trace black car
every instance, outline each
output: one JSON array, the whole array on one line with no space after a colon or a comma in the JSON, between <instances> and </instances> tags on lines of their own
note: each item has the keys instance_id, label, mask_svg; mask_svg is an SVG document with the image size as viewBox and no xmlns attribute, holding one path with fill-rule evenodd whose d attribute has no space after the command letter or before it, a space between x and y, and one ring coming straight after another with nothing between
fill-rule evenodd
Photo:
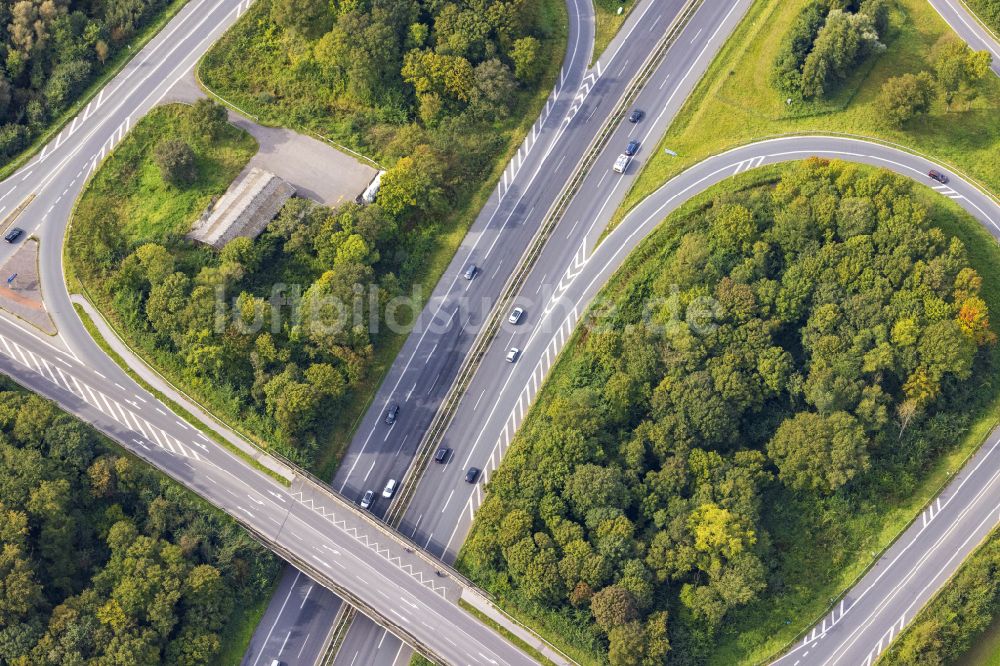
<instances>
[{"instance_id":1,"label":"black car","mask_svg":"<svg viewBox=\"0 0 1000 666\"><path fill-rule=\"evenodd\" d=\"M24 230L17 227L13 227L5 234L4 238L8 243L12 243L18 239L24 232Z\"/></svg>"},{"instance_id":2,"label":"black car","mask_svg":"<svg viewBox=\"0 0 1000 666\"><path fill-rule=\"evenodd\" d=\"M625 152L626 155L631 156L635 155L641 143L636 139L631 139L627 145Z\"/></svg>"},{"instance_id":3,"label":"black car","mask_svg":"<svg viewBox=\"0 0 1000 666\"><path fill-rule=\"evenodd\" d=\"M467 472L464 480L468 483L475 483L479 476L481 469L474 467L470 467Z\"/></svg>"},{"instance_id":4,"label":"black car","mask_svg":"<svg viewBox=\"0 0 1000 666\"><path fill-rule=\"evenodd\" d=\"M445 463L448 459L452 449L444 447L440 447L436 452L434 456L434 461L441 464Z\"/></svg>"},{"instance_id":5,"label":"black car","mask_svg":"<svg viewBox=\"0 0 1000 666\"><path fill-rule=\"evenodd\" d=\"M644 112L638 109L636 109L631 112L627 120L631 123L637 123L644 117Z\"/></svg>"},{"instance_id":6,"label":"black car","mask_svg":"<svg viewBox=\"0 0 1000 666\"><path fill-rule=\"evenodd\" d=\"M399 410L399 405L394 403L388 409L386 413L384 421L388 425L392 425L395 421L397 417Z\"/></svg>"},{"instance_id":7,"label":"black car","mask_svg":"<svg viewBox=\"0 0 1000 666\"><path fill-rule=\"evenodd\" d=\"M946 175L936 170L931 170L927 173L929 177L943 184L947 183L949 179Z\"/></svg>"}]
</instances>

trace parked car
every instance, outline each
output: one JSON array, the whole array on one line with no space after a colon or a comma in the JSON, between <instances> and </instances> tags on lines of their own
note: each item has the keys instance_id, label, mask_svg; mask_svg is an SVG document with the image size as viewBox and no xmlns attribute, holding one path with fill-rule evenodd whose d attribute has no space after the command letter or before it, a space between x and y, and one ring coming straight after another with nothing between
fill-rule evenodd
<instances>
[{"instance_id":1,"label":"parked car","mask_svg":"<svg viewBox=\"0 0 1000 666\"><path fill-rule=\"evenodd\" d=\"M382 496L384 498L391 498L394 494L397 487L397 481L394 479L390 479L387 483L383 491Z\"/></svg>"},{"instance_id":2,"label":"parked car","mask_svg":"<svg viewBox=\"0 0 1000 666\"><path fill-rule=\"evenodd\" d=\"M474 264L470 264L467 268L464 274L464 278L468 280L472 280L478 271L478 267Z\"/></svg>"},{"instance_id":3,"label":"parked car","mask_svg":"<svg viewBox=\"0 0 1000 666\"><path fill-rule=\"evenodd\" d=\"M474 467L470 467L467 472L464 480L468 483L475 483L479 476L481 469Z\"/></svg>"},{"instance_id":4,"label":"parked car","mask_svg":"<svg viewBox=\"0 0 1000 666\"><path fill-rule=\"evenodd\" d=\"M387 425L391 425L395 422L398 415L399 409L399 405L396 403L392 403L389 407L386 412L385 416L384 421Z\"/></svg>"},{"instance_id":5,"label":"parked car","mask_svg":"<svg viewBox=\"0 0 1000 666\"><path fill-rule=\"evenodd\" d=\"M947 183L949 179L946 175L936 170L933 169L928 172L928 176L932 179L937 181L943 184Z\"/></svg>"},{"instance_id":6,"label":"parked car","mask_svg":"<svg viewBox=\"0 0 1000 666\"><path fill-rule=\"evenodd\" d=\"M372 505L374 500L375 494L374 490L368 489L364 494L362 498L360 504L360 508L368 510Z\"/></svg>"},{"instance_id":7,"label":"parked car","mask_svg":"<svg viewBox=\"0 0 1000 666\"><path fill-rule=\"evenodd\" d=\"M635 139L631 139L628 143L625 152L626 155L631 156L635 155L640 145L639 140Z\"/></svg>"},{"instance_id":8,"label":"parked car","mask_svg":"<svg viewBox=\"0 0 1000 666\"><path fill-rule=\"evenodd\" d=\"M436 450L434 457L434 461L437 463L442 464L446 463L449 458L451 453L451 449L446 447L442 447Z\"/></svg>"},{"instance_id":9,"label":"parked car","mask_svg":"<svg viewBox=\"0 0 1000 666\"><path fill-rule=\"evenodd\" d=\"M621 154L616 160L614 164L613 169L616 173L624 174L631 160L630 156L626 154Z\"/></svg>"},{"instance_id":10,"label":"parked car","mask_svg":"<svg viewBox=\"0 0 1000 666\"><path fill-rule=\"evenodd\" d=\"M518 324L524 312L524 309L520 307L515 307L508 318L508 322L512 324Z\"/></svg>"},{"instance_id":11,"label":"parked car","mask_svg":"<svg viewBox=\"0 0 1000 666\"><path fill-rule=\"evenodd\" d=\"M631 123L638 123L644 116L644 111L636 109L631 112L627 120Z\"/></svg>"},{"instance_id":12,"label":"parked car","mask_svg":"<svg viewBox=\"0 0 1000 666\"><path fill-rule=\"evenodd\" d=\"M507 353L506 357L506 361L510 363L515 362L518 357L520 352L519 348L515 347L511 347Z\"/></svg>"},{"instance_id":13,"label":"parked car","mask_svg":"<svg viewBox=\"0 0 1000 666\"><path fill-rule=\"evenodd\" d=\"M17 227L13 227L5 234L4 238L8 243L12 243L18 239L24 232L24 230Z\"/></svg>"}]
</instances>

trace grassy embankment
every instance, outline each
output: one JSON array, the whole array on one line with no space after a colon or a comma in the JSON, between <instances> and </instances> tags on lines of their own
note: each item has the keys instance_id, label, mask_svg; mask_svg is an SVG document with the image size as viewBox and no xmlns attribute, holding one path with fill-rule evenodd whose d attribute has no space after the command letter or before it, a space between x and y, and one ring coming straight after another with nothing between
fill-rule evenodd
<instances>
[{"instance_id":1,"label":"grassy embankment","mask_svg":"<svg viewBox=\"0 0 1000 666\"><path fill-rule=\"evenodd\" d=\"M956 666L1000 666L1000 618L993 621L993 623L978 639L977 643L969 652L956 662Z\"/></svg>"},{"instance_id":2,"label":"grassy embankment","mask_svg":"<svg viewBox=\"0 0 1000 666\"><path fill-rule=\"evenodd\" d=\"M983 392L970 426L963 437L941 456L912 484L913 492L895 502L868 502L852 515L838 515L840 537L853 548L840 562L827 561L829 556L806 547L787 558L781 574L784 589L779 593L768 593L762 600L731 614L714 645L708 663L722 665L762 663L781 650L807 629L878 559L878 554L892 543L996 427L1000 410L1000 346L992 347L989 375L981 378ZM1000 312L1000 247L983 227L950 200L937 195L930 188L920 187L914 189L916 198L928 207L931 218L946 234L959 238L966 246L970 264L983 276L982 296L993 312ZM653 235L641 244L598 296L600 302L614 302L617 296L630 290L630 280L645 262L658 255L657 249L670 242L711 199L725 192L735 192L773 181L782 167L776 166L741 174L692 199L664 220ZM515 600L500 598L503 607L581 663L599 663L583 635L569 617L537 607L515 607ZM544 413L554 397L552 389L572 366L572 356L581 336L579 328L562 352L521 431L529 431L531 420ZM818 577L816 571L831 571L826 577ZM771 524L767 529L776 530L781 526ZM464 568L462 553L457 563ZM465 571L476 579L474 571Z\"/></svg>"},{"instance_id":3,"label":"grassy embankment","mask_svg":"<svg viewBox=\"0 0 1000 666\"><path fill-rule=\"evenodd\" d=\"M628 16L636 5L636 0L593 0L595 12L595 43L592 61L596 61L617 33ZM622 8L622 13L618 14L618 8Z\"/></svg>"},{"instance_id":4,"label":"grassy embankment","mask_svg":"<svg viewBox=\"0 0 1000 666\"><path fill-rule=\"evenodd\" d=\"M859 67L857 72L826 101L788 106L769 81L770 70L782 39L806 0L758 0L713 62L646 165L612 224L618 223L625 212L680 171L709 156L751 141L791 133L826 132L846 133L897 143L965 172L993 192L1000 192L1000 122L1000 79L990 74L980 85L980 96L969 106L955 105L950 111L938 100L928 117L915 119L901 130L887 129L880 121L873 103L885 79L906 73L932 69L928 54L936 41L951 30L931 6L922 0L899 0L891 13L891 32L885 39L887 51ZM678 153L677 158L664 153L666 147Z\"/></svg>"},{"instance_id":5,"label":"grassy embankment","mask_svg":"<svg viewBox=\"0 0 1000 666\"><path fill-rule=\"evenodd\" d=\"M286 57L295 57L294 45L277 43L269 27L266 2L255 4L205 56L198 68L199 78L210 92L265 124L288 127L303 132L313 133L379 160L382 146L357 132L352 120L355 110L346 105L335 112L326 112L330 102L323 91L295 77ZM502 146L487 176L480 183L463 186L459 199L440 222L440 233L428 258L411 282L428 286L424 291L426 297L443 273L479 212L483 208L507 165L540 113L559 74L568 29L565 3L561 0L540 0L537 30L547 36L542 42L545 71L533 92L522 94L507 120L494 122L495 137ZM352 389L353 397L343 410L333 416L334 422L319 449L313 471L323 478L332 476L360 420L405 340L407 335L387 333L376 342L370 369ZM266 81L269 88L282 90L280 99L255 92Z\"/></svg>"},{"instance_id":6,"label":"grassy embankment","mask_svg":"<svg viewBox=\"0 0 1000 666\"><path fill-rule=\"evenodd\" d=\"M1000 33L1000 1L996 0L964 0L964 4L966 4L984 24L990 28L995 34Z\"/></svg>"}]
</instances>

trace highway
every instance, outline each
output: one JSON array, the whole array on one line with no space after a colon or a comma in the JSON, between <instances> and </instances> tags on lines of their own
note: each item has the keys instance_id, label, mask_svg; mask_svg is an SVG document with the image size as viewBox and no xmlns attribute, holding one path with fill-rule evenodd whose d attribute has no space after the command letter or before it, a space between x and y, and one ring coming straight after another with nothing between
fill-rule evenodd
<instances>
[{"instance_id":1,"label":"highway","mask_svg":"<svg viewBox=\"0 0 1000 666\"><path fill-rule=\"evenodd\" d=\"M995 74L1000 75L1000 38L975 17L961 0L927 0L931 5L958 35L962 39L968 43L976 51L987 50L992 54L992 62L991 67Z\"/></svg>"},{"instance_id":2,"label":"highway","mask_svg":"<svg viewBox=\"0 0 1000 666\"><path fill-rule=\"evenodd\" d=\"M553 103L543 113L473 225L427 303L360 425L334 480L334 487L350 498L359 499L367 489L381 490L390 478L401 479L482 324L553 202L657 43L686 5L686 0L645 0L633 10L616 37L589 71L593 39L593 10L590 1L569 0L570 32L560 85L552 95ZM339 663L392 663L409 657L396 640L374 625L363 629L363 620L348 633ZM308 616L287 604L274 632L282 641L270 640L279 653L266 653L263 657L291 659L290 664L312 663L294 656L301 647L296 643L309 633L302 627ZM711 25L708 15L699 14L677 42L685 49ZM394 403L401 407L396 423L389 427L383 421L386 408ZM476 278L468 282L461 276L471 262L480 268ZM372 511L383 517L390 503L378 498ZM288 592L283 585L276 593L272 606ZM264 661L255 653L246 664ZM314 654L315 648L306 647L305 654ZM608 149L620 152L622 146L614 145ZM323 639L312 635L315 644Z\"/></svg>"},{"instance_id":3,"label":"highway","mask_svg":"<svg viewBox=\"0 0 1000 666\"><path fill-rule=\"evenodd\" d=\"M0 315L0 369L30 389L53 400L226 511L285 556L381 622L450 663L530 663L527 657L456 607L458 578L437 579L433 560L405 550L408 545L306 477L276 461L263 461L293 482L287 487L209 439L134 382L93 342L72 307L63 279L61 246L72 205L91 170L140 116L160 100L246 7L245 2L193 0L39 156L0 185L0 216L31 194L36 196L17 222L41 240L40 266L47 304L61 335L47 339L7 315ZM730 174L770 162L821 154L880 164L920 178L929 166L924 160L889 148L834 138L800 138L743 148L704 162L674 179L638 207L600 246L593 246L635 172L636 163L623 178L600 169L633 131L650 148L751 0L703 5L649 83L637 103L649 113L637 127L620 126L580 194L590 199L574 214L575 199L521 292L520 304L535 301L514 334L523 353L510 367L500 357L511 341L498 336L483 364L495 376L497 365L508 374L487 397L471 388L464 400L477 399L470 413L462 409L445 437L457 455L420 486L410 514L422 503L454 516L451 535L437 534L409 514L403 522L436 551L448 556L477 504L481 485L461 486L465 466L478 461L488 471L499 462L513 414L520 419L579 315L625 256L675 205ZM601 109L612 109L634 63L627 55L628 34L666 29L662 16L637 12L610 60L584 75L564 111L549 110L561 122L544 138L533 132L530 146L500 182L495 211L476 224L429 304L427 326L406 344L398 374L391 373L357 433L379 448L359 451L345 466L341 486L352 495L365 487L380 488L389 464L407 466L398 450L416 445L420 413L428 420L458 364L490 297L531 236L547 196L553 201L559 191L532 186L536 179L564 180L574 163L572 152L549 162L557 147L572 144L581 156L589 143L572 136L571 128L599 122ZM962 486L944 498L925 528L914 525L913 548L888 561L871 585L889 586L859 597L796 649L800 663L863 663L908 617L907 603L916 609L925 597L906 586L909 574L938 554L948 556L932 573L947 575L977 541L974 527L992 523L999 500L993 478L976 473L992 465L977 463ZM996 203L954 176L948 194L996 228ZM378 443L381 413L388 401L427 388ZM465 500L450 491L445 502L423 487L448 485L470 493ZM459 271L471 260L482 268L476 280L461 282ZM419 341L437 335L446 345L432 364L438 344L425 351ZM936 579L926 568L920 580L929 595ZM200 410L177 395L176 400L201 419ZM239 437L214 424L226 439L236 443ZM0 248L0 262L9 258L13 247ZM356 489L349 482L354 474L365 474ZM667 1L656 3L658 9L681 6ZM634 41L640 54L651 40Z\"/></svg>"},{"instance_id":4,"label":"highway","mask_svg":"<svg viewBox=\"0 0 1000 666\"><path fill-rule=\"evenodd\" d=\"M636 7L613 42L584 79L597 78L577 110L570 106L571 121L563 117L554 140L530 168L524 186L514 180L519 195L486 208L470 231L420 317L421 324L408 338L360 426L333 483L348 497L359 497L368 489L380 490L390 478L402 479L421 440L482 324L522 255L586 149L612 112L671 21L682 12L681 2L646 2ZM609 143L598 156L555 235L550 238L537 265L550 268L570 264L585 238L599 235L598 220L609 220L647 156L640 150L624 177L611 172L610 166L633 136L651 150L750 4L750 0L703 3L693 15L637 97L635 107L647 112L637 125L617 116ZM470 485L463 480L470 465L490 471L503 451L491 456L494 441L475 435L485 428L504 427L498 400L502 388L527 380L523 360L509 366L503 359L507 349L520 341L540 312L530 304L540 297L534 293L522 302L527 308L522 325L504 328L465 393L456 419L446 434L444 445L453 449L450 465L434 466L421 481L400 529L430 551L451 562L468 528L472 503L481 500L482 483ZM363 619L350 628L335 663L394 664L407 659L397 641ZM559 280L556 273L538 270L529 281L531 291ZM382 422L386 406L395 403L402 406L396 423L390 427ZM469 262L480 267L480 275L470 282L460 277ZM276 656L283 660L299 649L293 643ZM388 506L384 500L376 500L375 513L383 516ZM289 626L297 625L295 608L286 610Z\"/></svg>"}]
</instances>

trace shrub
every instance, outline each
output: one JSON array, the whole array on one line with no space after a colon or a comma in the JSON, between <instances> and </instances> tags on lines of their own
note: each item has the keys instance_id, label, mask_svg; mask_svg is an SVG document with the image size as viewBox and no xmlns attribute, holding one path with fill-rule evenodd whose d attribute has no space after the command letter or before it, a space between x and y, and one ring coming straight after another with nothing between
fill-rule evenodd
<instances>
[{"instance_id":1,"label":"shrub","mask_svg":"<svg viewBox=\"0 0 1000 666\"><path fill-rule=\"evenodd\" d=\"M193 135L208 139L213 139L218 137L228 121L228 115L225 107L208 98L203 98L194 103L188 115L189 127Z\"/></svg>"},{"instance_id":2,"label":"shrub","mask_svg":"<svg viewBox=\"0 0 1000 666\"><path fill-rule=\"evenodd\" d=\"M930 109L937 88L931 75L927 72L922 72L916 75L909 73L885 80L875 104L880 116L887 125L898 128L918 114L926 114Z\"/></svg>"},{"instance_id":3,"label":"shrub","mask_svg":"<svg viewBox=\"0 0 1000 666\"><path fill-rule=\"evenodd\" d=\"M197 168L195 154L187 143L179 139L167 139L162 141L156 146L154 158L163 178L167 183L177 186L184 186L192 184L197 179Z\"/></svg>"}]
</instances>

